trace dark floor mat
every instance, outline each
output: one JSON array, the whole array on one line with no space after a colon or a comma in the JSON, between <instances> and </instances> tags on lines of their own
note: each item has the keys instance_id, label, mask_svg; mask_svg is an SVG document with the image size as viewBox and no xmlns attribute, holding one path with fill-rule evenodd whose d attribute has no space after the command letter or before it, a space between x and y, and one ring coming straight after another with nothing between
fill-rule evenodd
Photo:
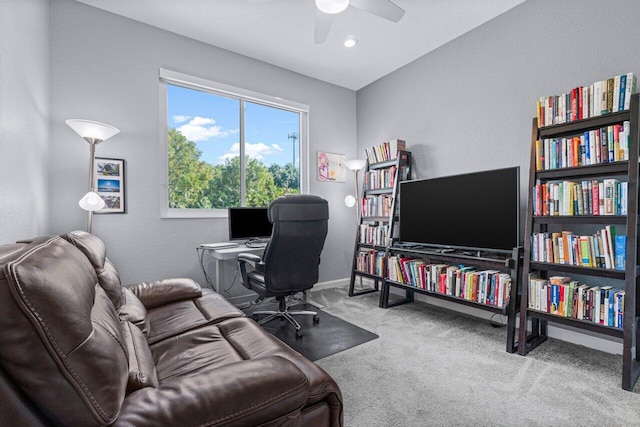
<instances>
[{"instance_id":1,"label":"dark floor mat","mask_svg":"<svg viewBox=\"0 0 640 427\"><path fill-rule=\"evenodd\" d=\"M318 309L314 306L309 304L297 304L290 310L306 310L317 311L320 319L319 323L313 323L313 316L294 316L301 326L302 338L296 339L295 328L285 320L275 319L263 325L263 328L309 359L315 361L320 359L378 338L377 335ZM250 316L253 311L278 309L276 304L263 304L252 306L244 311Z\"/></svg>"}]
</instances>

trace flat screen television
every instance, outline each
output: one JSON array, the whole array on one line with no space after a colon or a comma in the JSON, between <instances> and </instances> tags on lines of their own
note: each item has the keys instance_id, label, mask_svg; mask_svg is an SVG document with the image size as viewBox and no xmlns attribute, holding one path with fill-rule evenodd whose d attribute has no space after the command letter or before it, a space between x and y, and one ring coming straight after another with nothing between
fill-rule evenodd
<instances>
[{"instance_id":1,"label":"flat screen television","mask_svg":"<svg viewBox=\"0 0 640 427\"><path fill-rule=\"evenodd\" d=\"M268 208L264 207L236 207L232 208L228 208L228 213L229 235L230 240L252 240L270 238L272 230L272 225L268 218Z\"/></svg>"},{"instance_id":2,"label":"flat screen television","mask_svg":"<svg viewBox=\"0 0 640 427\"><path fill-rule=\"evenodd\" d=\"M430 179L400 182L399 213L399 239L401 243L429 246L444 248L480 250L491 252L510 252L514 246L520 246L519 225L520 200L519 195L519 166L501 169L484 171Z\"/></svg>"}]
</instances>

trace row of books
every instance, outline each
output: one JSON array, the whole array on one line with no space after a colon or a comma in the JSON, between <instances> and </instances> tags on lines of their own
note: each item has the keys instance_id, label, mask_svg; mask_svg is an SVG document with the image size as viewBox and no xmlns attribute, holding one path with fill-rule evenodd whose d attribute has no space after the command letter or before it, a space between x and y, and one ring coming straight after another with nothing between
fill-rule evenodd
<instances>
[{"instance_id":1,"label":"row of books","mask_svg":"<svg viewBox=\"0 0 640 427\"><path fill-rule=\"evenodd\" d=\"M629 160L630 121L625 121L620 124L612 125L584 132L582 135L562 138L547 138L536 141L535 153L536 157L536 171L583 166Z\"/></svg>"},{"instance_id":2,"label":"row of books","mask_svg":"<svg viewBox=\"0 0 640 427\"><path fill-rule=\"evenodd\" d=\"M537 102L537 112L538 126L541 127L565 123L630 109L630 96L636 92L636 76L632 73L627 73L596 82L588 86L579 86L564 94L541 97Z\"/></svg>"},{"instance_id":3,"label":"row of books","mask_svg":"<svg viewBox=\"0 0 640 427\"><path fill-rule=\"evenodd\" d=\"M531 260L535 262L542 262L589 267L624 270L626 258L626 235L616 234L615 226L609 225L591 235L575 235L570 231L533 233L531 244Z\"/></svg>"},{"instance_id":4,"label":"row of books","mask_svg":"<svg viewBox=\"0 0 640 427\"><path fill-rule=\"evenodd\" d=\"M365 149L366 154L369 164L373 164L397 158L397 152L402 150L406 150L406 141L398 139L394 139L378 145Z\"/></svg>"},{"instance_id":5,"label":"row of books","mask_svg":"<svg viewBox=\"0 0 640 427\"><path fill-rule=\"evenodd\" d=\"M569 181L551 181L536 184L533 189L533 214L537 216L558 216L591 215L595 216L604 215L627 215L628 182L622 182L613 178L601 180L584 180L579 182Z\"/></svg>"},{"instance_id":6,"label":"row of books","mask_svg":"<svg viewBox=\"0 0 640 427\"><path fill-rule=\"evenodd\" d=\"M599 324L622 329L623 323L625 291L608 286L590 286L564 276L554 276L547 279L540 278L534 275L530 275L528 285L529 298L528 303L528 308L534 310L569 318L592 321Z\"/></svg>"},{"instance_id":7,"label":"row of books","mask_svg":"<svg viewBox=\"0 0 640 427\"><path fill-rule=\"evenodd\" d=\"M361 199L362 206L361 207L362 217L390 217L392 204L393 199L391 195L386 195L368 196Z\"/></svg>"},{"instance_id":8,"label":"row of books","mask_svg":"<svg viewBox=\"0 0 640 427\"><path fill-rule=\"evenodd\" d=\"M356 270L373 275L383 276L385 271L385 251L367 250L361 250L357 252L356 261Z\"/></svg>"},{"instance_id":9,"label":"row of books","mask_svg":"<svg viewBox=\"0 0 640 427\"><path fill-rule=\"evenodd\" d=\"M371 170L366 172L364 178L364 188L367 190L371 190L388 188L392 188L395 184L396 166L394 165L389 168L383 169L379 169Z\"/></svg>"},{"instance_id":10,"label":"row of books","mask_svg":"<svg viewBox=\"0 0 640 427\"><path fill-rule=\"evenodd\" d=\"M487 270L477 271L475 267L459 265L431 264L420 258L407 258L397 255L389 257L387 265L389 280L405 284L429 291L456 297L486 305L497 307L504 307L509 303L511 288L511 275L493 270Z\"/></svg>"},{"instance_id":11,"label":"row of books","mask_svg":"<svg viewBox=\"0 0 640 427\"><path fill-rule=\"evenodd\" d=\"M389 236L389 225L373 225L364 223L359 225L359 243L372 245L383 246L387 245L388 240Z\"/></svg>"}]
</instances>

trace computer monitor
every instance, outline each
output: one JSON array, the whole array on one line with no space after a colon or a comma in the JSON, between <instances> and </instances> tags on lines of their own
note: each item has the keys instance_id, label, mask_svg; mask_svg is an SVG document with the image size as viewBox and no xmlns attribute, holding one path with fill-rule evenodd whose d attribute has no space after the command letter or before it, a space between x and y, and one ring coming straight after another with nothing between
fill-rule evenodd
<instances>
[{"instance_id":1,"label":"computer monitor","mask_svg":"<svg viewBox=\"0 0 640 427\"><path fill-rule=\"evenodd\" d=\"M232 208L228 208L229 240L249 240L266 239L271 237L272 225L268 218L268 208L264 207L236 207Z\"/></svg>"}]
</instances>

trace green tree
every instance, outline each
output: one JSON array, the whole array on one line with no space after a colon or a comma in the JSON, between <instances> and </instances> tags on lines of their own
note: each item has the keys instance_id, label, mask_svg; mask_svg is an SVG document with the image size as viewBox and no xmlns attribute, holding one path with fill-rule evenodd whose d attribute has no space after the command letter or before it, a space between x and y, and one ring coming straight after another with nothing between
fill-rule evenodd
<instances>
[{"instance_id":1,"label":"green tree","mask_svg":"<svg viewBox=\"0 0 640 427\"><path fill-rule=\"evenodd\" d=\"M269 171L273 176L275 185L283 190L284 193L299 193L299 170L291 163L289 163L284 166L278 164L274 164L269 167Z\"/></svg>"},{"instance_id":2,"label":"green tree","mask_svg":"<svg viewBox=\"0 0 640 427\"><path fill-rule=\"evenodd\" d=\"M208 183L213 177L213 167L209 164L200 160L201 153L194 142L190 141L174 128L170 128L168 132L169 182L168 191L170 208L212 208L208 190Z\"/></svg>"},{"instance_id":3,"label":"green tree","mask_svg":"<svg viewBox=\"0 0 640 427\"><path fill-rule=\"evenodd\" d=\"M240 157L228 159L222 164L215 166L200 160L202 153L194 142L190 141L174 128L170 128L168 133L169 149L169 208L215 208L224 209L228 207L240 206ZM246 185L245 206L266 206L274 199L285 193L299 193L299 172L291 163L284 166L274 165L268 167L258 160L247 157L245 161Z\"/></svg>"}]
</instances>

